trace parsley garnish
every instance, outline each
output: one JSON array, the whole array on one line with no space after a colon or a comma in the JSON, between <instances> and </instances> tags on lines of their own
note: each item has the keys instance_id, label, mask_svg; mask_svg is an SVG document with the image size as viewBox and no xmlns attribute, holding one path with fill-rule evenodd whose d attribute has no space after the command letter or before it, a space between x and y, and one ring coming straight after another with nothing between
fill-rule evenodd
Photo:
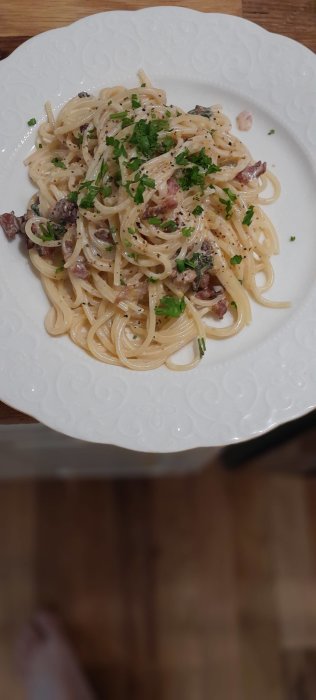
<instances>
[{"instance_id":1,"label":"parsley garnish","mask_svg":"<svg viewBox=\"0 0 316 700\"><path fill-rule=\"evenodd\" d=\"M250 205L247 210L245 215L242 221L242 224L245 225L249 226L251 224L254 213L254 206L252 205Z\"/></svg>"},{"instance_id":2,"label":"parsley garnish","mask_svg":"<svg viewBox=\"0 0 316 700\"><path fill-rule=\"evenodd\" d=\"M227 195L228 199L220 198L219 201L223 204L225 205L226 209L226 219L230 218L232 214L232 207L237 198L237 195L232 192L229 188L223 188L223 190Z\"/></svg>"},{"instance_id":3,"label":"parsley garnish","mask_svg":"<svg viewBox=\"0 0 316 700\"><path fill-rule=\"evenodd\" d=\"M234 255L230 260L230 264L232 265L236 265L240 264L242 260L242 256L240 255Z\"/></svg>"},{"instance_id":4,"label":"parsley garnish","mask_svg":"<svg viewBox=\"0 0 316 700\"><path fill-rule=\"evenodd\" d=\"M32 205L31 203L31 208L34 213L35 214L39 216L40 216L39 205L40 204L33 203Z\"/></svg>"},{"instance_id":5,"label":"parsley garnish","mask_svg":"<svg viewBox=\"0 0 316 700\"><path fill-rule=\"evenodd\" d=\"M88 140L89 139L96 139L97 137L97 132L95 127L94 127L87 131Z\"/></svg>"},{"instance_id":6,"label":"parsley garnish","mask_svg":"<svg viewBox=\"0 0 316 700\"><path fill-rule=\"evenodd\" d=\"M181 232L184 237L190 237L191 235L194 231L195 230L194 227L185 227L183 228L182 228Z\"/></svg>"},{"instance_id":7,"label":"parsley garnish","mask_svg":"<svg viewBox=\"0 0 316 700\"><path fill-rule=\"evenodd\" d=\"M161 298L159 306L155 306L155 311L156 315L158 315L177 318L184 312L186 305L184 297L180 299L174 296L165 296Z\"/></svg>"},{"instance_id":8,"label":"parsley garnish","mask_svg":"<svg viewBox=\"0 0 316 700\"><path fill-rule=\"evenodd\" d=\"M131 100L132 108L135 109L139 108L141 105L141 103L137 95L138 94L132 94Z\"/></svg>"},{"instance_id":9,"label":"parsley garnish","mask_svg":"<svg viewBox=\"0 0 316 700\"><path fill-rule=\"evenodd\" d=\"M130 161L126 162L125 163L126 168L131 171L134 172L139 169L139 168L145 161L140 158L136 157L133 157Z\"/></svg>"},{"instance_id":10,"label":"parsley garnish","mask_svg":"<svg viewBox=\"0 0 316 700\"><path fill-rule=\"evenodd\" d=\"M78 197L79 192L77 191L72 191L68 193L67 198L70 201L74 203L77 203Z\"/></svg>"},{"instance_id":11,"label":"parsley garnish","mask_svg":"<svg viewBox=\"0 0 316 700\"><path fill-rule=\"evenodd\" d=\"M66 165L65 164L62 160L57 157L54 157L51 161L51 163L55 165L55 167L61 168L62 169L66 169Z\"/></svg>"},{"instance_id":12,"label":"parsley garnish","mask_svg":"<svg viewBox=\"0 0 316 700\"><path fill-rule=\"evenodd\" d=\"M196 186L200 186L203 191L205 183L205 175L200 171L198 166L196 165L190 168L186 168L183 172L182 176L177 180L182 190L188 190L192 187Z\"/></svg>"},{"instance_id":13,"label":"parsley garnish","mask_svg":"<svg viewBox=\"0 0 316 700\"><path fill-rule=\"evenodd\" d=\"M268 135L272 135L275 134L275 129L270 129L268 133Z\"/></svg>"},{"instance_id":14,"label":"parsley garnish","mask_svg":"<svg viewBox=\"0 0 316 700\"><path fill-rule=\"evenodd\" d=\"M148 282L153 283L157 283L158 281L158 279L151 276L148 278Z\"/></svg>"},{"instance_id":15,"label":"parsley garnish","mask_svg":"<svg viewBox=\"0 0 316 700\"><path fill-rule=\"evenodd\" d=\"M78 146L81 145L82 145L83 141L83 133L79 132L77 137L75 137L75 141Z\"/></svg>"},{"instance_id":16,"label":"parsley garnish","mask_svg":"<svg viewBox=\"0 0 316 700\"><path fill-rule=\"evenodd\" d=\"M169 121L162 119L154 119L148 122L142 118L135 125L133 131L129 140L131 144L135 145L138 153L148 159L153 157L159 149L158 146L158 134L160 131L169 129Z\"/></svg>"},{"instance_id":17,"label":"parsley garnish","mask_svg":"<svg viewBox=\"0 0 316 700\"><path fill-rule=\"evenodd\" d=\"M33 126L37 123L36 118L32 117L34 118L30 118L27 123L28 125L29 126Z\"/></svg>"},{"instance_id":18,"label":"parsley garnish","mask_svg":"<svg viewBox=\"0 0 316 700\"><path fill-rule=\"evenodd\" d=\"M109 115L109 118L112 120L121 120L127 117L128 112L127 111L124 111L115 113Z\"/></svg>"},{"instance_id":19,"label":"parsley garnish","mask_svg":"<svg viewBox=\"0 0 316 700\"><path fill-rule=\"evenodd\" d=\"M231 301L231 306L237 310L237 305L235 301Z\"/></svg>"},{"instance_id":20,"label":"parsley garnish","mask_svg":"<svg viewBox=\"0 0 316 700\"><path fill-rule=\"evenodd\" d=\"M203 337L197 339L199 349L200 357L202 358L206 351L206 347L205 338Z\"/></svg>"},{"instance_id":21,"label":"parsley garnish","mask_svg":"<svg viewBox=\"0 0 316 700\"><path fill-rule=\"evenodd\" d=\"M112 192L112 188L108 185L104 186L100 186L92 184L92 181L87 181L82 183L79 187L79 191L85 188L86 193L80 201L79 203L79 207L85 209L89 209L93 207L95 198L99 193L104 197L108 197Z\"/></svg>"},{"instance_id":22,"label":"parsley garnish","mask_svg":"<svg viewBox=\"0 0 316 700\"><path fill-rule=\"evenodd\" d=\"M142 83L141 85L142 89L144 87L146 87L146 83Z\"/></svg>"},{"instance_id":23,"label":"parsley garnish","mask_svg":"<svg viewBox=\"0 0 316 700\"><path fill-rule=\"evenodd\" d=\"M182 272L189 268L194 269L197 273L198 278L207 270L213 266L213 261L211 256L201 252L201 253L195 252L190 259L186 258L182 259L177 259L176 261L177 271Z\"/></svg>"},{"instance_id":24,"label":"parsley garnish","mask_svg":"<svg viewBox=\"0 0 316 700\"><path fill-rule=\"evenodd\" d=\"M170 149L174 146L175 142L173 137L171 136L166 136L161 142L160 146L163 153L170 151Z\"/></svg>"},{"instance_id":25,"label":"parsley garnish","mask_svg":"<svg viewBox=\"0 0 316 700\"><path fill-rule=\"evenodd\" d=\"M178 227L177 223L173 220L168 220L161 223L160 226L163 231L172 232L174 232Z\"/></svg>"},{"instance_id":26,"label":"parsley garnish","mask_svg":"<svg viewBox=\"0 0 316 700\"><path fill-rule=\"evenodd\" d=\"M197 165L201 168L206 171L206 174L215 173L213 172L218 172L222 169L220 167L213 163L212 158L208 157L205 152L204 146L199 152L190 154L188 149L184 149L175 159L178 165L187 165L191 163Z\"/></svg>"},{"instance_id":27,"label":"parsley garnish","mask_svg":"<svg viewBox=\"0 0 316 700\"><path fill-rule=\"evenodd\" d=\"M138 174L133 181L127 181L124 185L129 195L133 198L135 203L139 204L143 203L144 199L143 198L143 194L146 188L154 189L156 185L154 180L146 175L141 176ZM135 184L133 183L138 184L134 195L131 191L131 184Z\"/></svg>"},{"instance_id":28,"label":"parsley garnish","mask_svg":"<svg viewBox=\"0 0 316 700\"><path fill-rule=\"evenodd\" d=\"M55 272L58 273L64 271L64 262L63 264L55 269Z\"/></svg>"},{"instance_id":29,"label":"parsley garnish","mask_svg":"<svg viewBox=\"0 0 316 700\"><path fill-rule=\"evenodd\" d=\"M66 227L63 225L55 223L48 221L46 225L40 223L40 229L42 233L42 241L51 241L56 240L62 237L66 231Z\"/></svg>"},{"instance_id":30,"label":"parsley garnish","mask_svg":"<svg viewBox=\"0 0 316 700\"><path fill-rule=\"evenodd\" d=\"M204 210L202 206L201 205L197 205L193 211L192 212L193 215L196 216L202 214Z\"/></svg>"},{"instance_id":31,"label":"parsley garnish","mask_svg":"<svg viewBox=\"0 0 316 700\"><path fill-rule=\"evenodd\" d=\"M99 185L102 181L105 175L108 171L108 166L106 162L105 162L103 158L102 160L99 172L96 178L95 183L97 185Z\"/></svg>"},{"instance_id":32,"label":"parsley garnish","mask_svg":"<svg viewBox=\"0 0 316 700\"><path fill-rule=\"evenodd\" d=\"M124 146L119 140L114 138L115 137L106 137L106 145L109 145L113 147L113 158L114 160L118 160L120 156L128 157Z\"/></svg>"},{"instance_id":33,"label":"parsley garnish","mask_svg":"<svg viewBox=\"0 0 316 700\"><path fill-rule=\"evenodd\" d=\"M161 226L162 222L162 220L158 217L149 217L147 220L150 225Z\"/></svg>"},{"instance_id":34,"label":"parsley garnish","mask_svg":"<svg viewBox=\"0 0 316 700\"><path fill-rule=\"evenodd\" d=\"M292 242L296 240L296 236L292 235L289 240L291 241L289 242Z\"/></svg>"}]
</instances>

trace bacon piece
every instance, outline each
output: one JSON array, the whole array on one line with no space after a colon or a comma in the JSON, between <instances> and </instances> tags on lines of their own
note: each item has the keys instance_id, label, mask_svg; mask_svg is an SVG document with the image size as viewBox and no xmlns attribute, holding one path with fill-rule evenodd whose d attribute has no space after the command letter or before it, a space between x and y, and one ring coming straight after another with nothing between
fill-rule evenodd
<instances>
[{"instance_id":1,"label":"bacon piece","mask_svg":"<svg viewBox=\"0 0 316 700\"><path fill-rule=\"evenodd\" d=\"M9 241L13 240L17 233L21 232L21 221L19 220L24 217L16 217L14 211L0 215L0 224L3 229L4 233Z\"/></svg>"},{"instance_id":2,"label":"bacon piece","mask_svg":"<svg viewBox=\"0 0 316 700\"><path fill-rule=\"evenodd\" d=\"M38 245L37 247L36 245L36 250L37 250L41 258L50 258L53 254L54 252L54 248L46 246L42 246Z\"/></svg>"},{"instance_id":3,"label":"bacon piece","mask_svg":"<svg viewBox=\"0 0 316 700\"><path fill-rule=\"evenodd\" d=\"M65 263L68 259L69 259L73 252L74 248L74 242L68 239L62 241L62 251Z\"/></svg>"},{"instance_id":4,"label":"bacon piece","mask_svg":"<svg viewBox=\"0 0 316 700\"><path fill-rule=\"evenodd\" d=\"M53 208L51 212L50 219L57 223L75 223L77 218L78 208L76 203L70 201L65 197L58 201Z\"/></svg>"},{"instance_id":5,"label":"bacon piece","mask_svg":"<svg viewBox=\"0 0 316 700\"><path fill-rule=\"evenodd\" d=\"M123 287L118 293L116 297L116 303L125 300L134 301L138 302L142 297L144 297L148 290L148 282L143 282L135 286L132 285Z\"/></svg>"},{"instance_id":6,"label":"bacon piece","mask_svg":"<svg viewBox=\"0 0 316 700\"><path fill-rule=\"evenodd\" d=\"M206 272L202 274L198 283L198 290L196 294L197 298L205 300L214 299L223 292L223 287L220 285L216 276L209 273L210 272Z\"/></svg>"},{"instance_id":7,"label":"bacon piece","mask_svg":"<svg viewBox=\"0 0 316 700\"><path fill-rule=\"evenodd\" d=\"M226 313L228 309L228 300L225 298L220 300L213 306L211 310L217 319L221 320L224 316Z\"/></svg>"},{"instance_id":8,"label":"bacon piece","mask_svg":"<svg viewBox=\"0 0 316 700\"><path fill-rule=\"evenodd\" d=\"M192 269L188 269L180 273L175 270L171 273L170 277L174 282L177 285L181 286L185 285L190 284L196 279L196 272Z\"/></svg>"},{"instance_id":9,"label":"bacon piece","mask_svg":"<svg viewBox=\"0 0 316 700\"><path fill-rule=\"evenodd\" d=\"M249 165L244 168L241 172L239 172L235 179L239 181L240 183L244 184L248 184L252 180L258 177L266 172L267 167L267 163L260 160L253 165Z\"/></svg>"},{"instance_id":10,"label":"bacon piece","mask_svg":"<svg viewBox=\"0 0 316 700\"><path fill-rule=\"evenodd\" d=\"M236 121L238 129L241 131L248 131L251 129L253 122L253 117L252 113L246 110L244 110L236 117Z\"/></svg>"},{"instance_id":11,"label":"bacon piece","mask_svg":"<svg viewBox=\"0 0 316 700\"><path fill-rule=\"evenodd\" d=\"M71 272L77 277L82 279L86 279L89 275L89 272L84 261L85 260L83 256L79 256L76 262L70 269Z\"/></svg>"},{"instance_id":12,"label":"bacon piece","mask_svg":"<svg viewBox=\"0 0 316 700\"><path fill-rule=\"evenodd\" d=\"M97 229L94 234L95 239L103 243L107 243L109 245L113 245L114 243L113 237L111 232L109 228L102 227L104 228Z\"/></svg>"},{"instance_id":13,"label":"bacon piece","mask_svg":"<svg viewBox=\"0 0 316 700\"><path fill-rule=\"evenodd\" d=\"M210 118L212 117L212 111L211 107L205 107L200 105L196 105L194 109L193 109L188 112L189 114L198 115Z\"/></svg>"},{"instance_id":14,"label":"bacon piece","mask_svg":"<svg viewBox=\"0 0 316 700\"><path fill-rule=\"evenodd\" d=\"M158 204L154 204L149 202L144 212L143 216L145 219L157 216L164 214L168 211L175 208L178 203L176 197L169 196L164 199Z\"/></svg>"},{"instance_id":15,"label":"bacon piece","mask_svg":"<svg viewBox=\"0 0 316 700\"><path fill-rule=\"evenodd\" d=\"M172 176L167 181L167 191L169 195L173 195L177 193L179 190L179 185L176 179Z\"/></svg>"}]
</instances>

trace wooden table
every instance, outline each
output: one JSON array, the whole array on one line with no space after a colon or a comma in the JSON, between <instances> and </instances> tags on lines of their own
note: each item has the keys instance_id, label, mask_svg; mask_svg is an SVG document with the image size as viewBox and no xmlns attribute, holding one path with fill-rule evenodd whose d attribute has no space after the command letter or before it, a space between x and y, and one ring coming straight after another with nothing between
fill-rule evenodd
<instances>
[{"instance_id":1,"label":"wooden table","mask_svg":"<svg viewBox=\"0 0 316 700\"><path fill-rule=\"evenodd\" d=\"M132 10L160 3L150 2L127 0L88 0L41 0L37 0L27 3L22 0L2 0L0 14L0 59L4 58L23 42L34 35L53 28L63 26L87 15L108 10ZM257 23L270 31L284 34L301 42L316 52L316 5L315 0L299 0L295 4L288 0L264 0L227 0L193 0L187 2L178 0L174 2L161 2L162 5L174 5L185 6L198 10L210 12L215 11L241 16ZM30 422L34 419L12 409L0 402L0 423L11 423Z\"/></svg>"}]
</instances>

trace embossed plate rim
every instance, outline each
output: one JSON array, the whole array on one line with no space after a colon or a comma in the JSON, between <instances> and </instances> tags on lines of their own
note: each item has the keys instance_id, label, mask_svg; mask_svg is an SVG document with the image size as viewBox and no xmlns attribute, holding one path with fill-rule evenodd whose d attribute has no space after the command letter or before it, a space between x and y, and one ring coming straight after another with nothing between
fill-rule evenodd
<instances>
[{"instance_id":1,"label":"embossed plate rim","mask_svg":"<svg viewBox=\"0 0 316 700\"><path fill-rule=\"evenodd\" d=\"M184 375L160 370L153 373L135 373L127 370L100 365L65 340L48 339L40 330L43 319L23 319L25 325L19 335L18 325L21 321L21 310L15 299L8 308L8 288L3 270L0 292L0 306L3 323L7 323L10 313L13 338L0 337L0 396L6 403L33 416L50 427L74 437L143 451L172 452L190 448L228 444L259 435L282 423L295 418L314 408L316 395L316 367L313 358L315 344L312 327L305 328L304 322L315 318L316 291L315 286L302 306L303 320L303 337L297 335L292 320L283 327L281 336L291 347L291 359L281 352L271 367L271 360L280 341L280 333L268 339L256 350L251 350L236 360L234 367L238 375L233 398L228 387L232 362L223 362L216 376L202 363L194 373ZM56 43L63 48L67 41L83 40L84 47L98 25L106 32L108 26L129 27L141 32L142 23L148 19L171 26L173 20L196 23L200 29L220 27L222 33L240 33L267 55L270 48L283 50L285 46L289 55L300 55L316 79L316 58L310 50L288 38L270 33L252 22L237 17L215 13L201 13L192 9L168 7L143 8L136 11L114 11L81 18L69 26L50 30L28 40L0 64L0 75L4 77L20 70L21 62L35 62L29 76L23 72L26 87L31 87L36 64L40 59L42 47L47 50ZM290 405L268 406L267 393L273 389L271 381L264 371L264 352L268 357L268 369L279 370L284 386L280 386L280 396L285 401L289 392ZM184 78L186 74L180 60L181 29L173 25L173 37L175 41L177 70L173 65L172 75ZM40 347L34 350L38 365L36 375L32 362L32 340L37 334L40 338L40 346L47 351L47 365L41 357ZM247 381L255 383L258 395L252 406L244 406L242 400L247 390ZM218 79L228 89L234 90L230 77L221 74ZM305 370L300 372L292 357L295 349ZM316 165L316 144L311 143L311 151ZM190 67L190 77L196 77L198 69ZM5 153L0 150L0 164L5 162ZM20 353L16 351L16 340L23 349ZM308 130L308 117L304 119L304 128ZM79 404L80 392L84 397L83 405ZM316 116L316 95L312 106ZM1 251L6 250L5 243L0 241ZM47 84L42 95L46 98L48 89ZM258 69L254 58L254 76ZM167 73L168 65L159 65ZM211 406L210 395L215 402ZM253 96L260 101L263 97Z\"/></svg>"}]
</instances>

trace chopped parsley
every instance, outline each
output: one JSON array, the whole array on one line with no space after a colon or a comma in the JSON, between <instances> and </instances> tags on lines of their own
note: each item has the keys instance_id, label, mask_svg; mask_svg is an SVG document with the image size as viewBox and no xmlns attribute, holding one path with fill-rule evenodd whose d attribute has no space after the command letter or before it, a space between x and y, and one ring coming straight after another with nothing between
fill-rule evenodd
<instances>
[{"instance_id":1,"label":"chopped parsley","mask_svg":"<svg viewBox=\"0 0 316 700\"><path fill-rule=\"evenodd\" d=\"M156 315L158 315L177 318L185 311L186 305L184 297L180 298L180 299L174 296L165 296L160 299L159 306L155 306L155 311Z\"/></svg>"},{"instance_id":2,"label":"chopped parsley","mask_svg":"<svg viewBox=\"0 0 316 700\"><path fill-rule=\"evenodd\" d=\"M139 204L143 203L144 199L143 198L143 194L146 188L155 189L156 184L154 180L146 175L138 177L134 181L134 183L137 183L137 187L134 195L132 194L130 189L130 185L133 184L133 181L129 181L125 184L125 186L128 192L133 198L135 203Z\"/></svg>"},{"instance_id":3,"label":"chopped parsley","mask_svg":"<svg viewBox=\"0 0 316 700\"><path fill-rule=\"evenodd\" d=\"M161 219L158 217L149 217L147 220L150 225L161 226L162 222L163 223Z\"/></svg>"},{"instance_id":4,"label":"chopped parsley","mask_svg":"<svg viewBox=\"0 0 316 700\"><path fill-rule=\"evenodd\" d=\"M156 283L158 282L158 278L155 278L151 276L148 278L148 282L152 283Z\"/></svg>"},{"instance_id":5,"label":"chopped parsley","mask_svg":"<svg viewBox=\"0 0 316 700\"><path fill-rule=\"evenodd\" d=\"M248 226L251 224L254 213L254 206L252 205L250 205L247 210L245 215L242 221L242 224Z\"/></svg>"},{"instance_id":6,"label":"chopped parsley","mask_svg":"<svg viewBox=\"0 0 316 700\"><path fill-rule=\"evenodd\" d=\"M138 94L132 94L131 101L132 107L133 109L137 109L137 108L141 107L141 103L137 95Z\"/></svg>"},{"instance_id":7,"label":"chopped parsley","mask_svg":"<svg viewBox=\"0 0 316 700\"><path fill-rule=\"evenodd\" d=\"M174 232L178 227L177 223L173 220L169 220L165 221L160 224L160 228L164 231L170 232Z\"/></svg>"},{"instance_id":8,"label":"chopped parsley","mask_svg":"<svg viewBox=\"0 0 316 700\"><path fill-rule=\"evenodd\" d=\"M235 309L237 310L237 305L235 301L231 301L231 306Z\"/></svg>"},{"instance_id":9,"label":"chopped parsley","mask_svg":"<svg viewBox=\"0 0 316 700\"><path fill-rule=\"evenodd\" d=\"M129 139L130 143L136 146L138 154L143 156L147 159L150 159L159 153L158 136L159 132L165 130L169 130L169 124L168 120L162 119L155 119L148 121L141 119L134 126L133 131Z\"/></svg>"},{"instance_id":10,"label":"chopped parsley","mask_svg":"<svg viewBox=\"0 0 316 700\"><path fill-rule=\"evenodd\" d=\"M275 134L275 129L270 129L268 133L268 135L272 135Z\"/></svg>"},{"instance_id":11,"label":"chopped parsley","mask_svg":"<svg viewBox=\"0 0 316 700\"><path fill-rule=\"evenodd\" d=\"M102 158L101 166L95 181L95 184L98 185L101 183L105 175L108 171L108 166L106 162Z\"/></svg>"},{"instance_id":12,"label":"chopped parsley","mask_svg":"<svg viewBox=\"0 0 316 700\"><path fill-rule=\"evenodd\" d=\"M178 178L178 182L182 190L188 190L192 187L196 186L200 186L203 191L205 184L205 175L202 173L197 165L193 166L194 167L184 169L182 175Z\"/></svg>"},{"instance_id":13,"label":"chopped parsley","mask_svg":"<svg viewBox=\"0 0 316 700\"><path fill-rule=\"evenodd\" d=\"M193 215L196 216L197 216L203 213L204 210L202 206L198 204L192 212Z\"/></svg>"},{"instance_id":14,"label":"chopped parsley","mask_svg":"<svg viewBox=\"0 0 316 700\"><path fill-rule=\"evenodd\" d=\"M296 240L296 236L292 235L289 240L291 241L289 242L292 242Z\"/></svg>"},{"instance_id":15,"label":"chopped parsley","mask_svg":"<svg viewBox=\"0 0 316 700\"><path fill-rule=\"evenodd\" d=\"M205 339L204 337L200 337L197 339L200 356L202 358L206 351L206 346Z\"/></svg>"},{"instance_id":16,"label":"chopped parsley","mask_svg":"<svg viewBox=\"0 0 316 700\"><path fill-rule=\"evenodd\" d=\"M190 259L186 258L182 259L177 259L176 262L177 269L179 272L183 272L187 269L191 269L196 270L198 280L204 272L212 267L213 263L212 256L201 252L195 252Z\"/></svg>"},{"instance_id":17,"label":"chopped parsley","mask_svg":"<svg viewBox=\"0 0 316 700\"><path fill-rule=\"evenodd\" d=\"M161 140L160 147L162 152L165 153L171 150L171 149L175 144L175 142L173 136L171 136L167 135L164 139Z\"/></svg>"},{"instance_id":18,"label":"chopped parsley","mask_svg":"<svg viewBox=\"0 0 316 700\"><path fill-rule=\"evenodd\" d=\"M208 174L221 171L220 167L213 163L212 158L208 157L205 152L204 146L199 152L190 154L189 149L185 149L175 158L177 165L187 165L191 163L198 166L202 169Z\"/></svg>"},{"instance_id":19,"label":"chopped parsley","mask_svg":"<svg viewBox=\"0 0 316 700\"><path fill-rule=\"evenodd\" d=\"M57 157L54 157L51 161L51 163L57 167L62 169L66 169L66 165L65 164L62 160Z\"/></svg>"},{"instance_id":20,"label":"chopped parsley","mask_svg":"<svg viewBox=\"0 0 316 700\"><path fill-rule=\"evenodd\" d=\"M64 262L63 264L55 269L55 272L58 273L64 271Z\"/></svg>"},{"instance_id":21,"label":"chopped parsley","mask_svg":"<svg viewBox=\"0 0 316 700\"><path fill-rule=\"evenodd\" d=\"M195 230L194 227L186 227L182 228L181 232L184 237L190 237L194 231Z\"/></svg>"},{"instance_id":22,"label":"chopped parsley","mask_svg":"<svg viewBox=\"0 0 316 700\"><path fill-rule=\"evenodd\" d=\"M33 203L32 205L31 203L31 208L35 215L40 216L39 204Z\"/></svg>"},{"instance_id":23,"label":"chopped parsley","mask_svg":"<svg viewBox=\"0 0 316 700\"><path fill-rule=\"evenodd\" d=\"M123 119L127 117L128 112L127 111L124 111L115 113L109 115L109 118L112 120L117 120L121 121Z\"/></svg>"},{"instance_id":24,"label":"chopped parsley","mask_svg":"<svg viewBox=\"0 0 316 700\"><path fill-rule=\"evenodd\" d=\"M233 204L236 200L237 199L237 195L232 192L229 188L223 188L223 190L227 195L227 199L221 198L219 200L221 203L225 205L226 211L225 215L226 219L230 218L232 214L232 210Z\"/></svg>"},{"instance_id":25,"label":"chopped parsley","mask_svg":"<svg viewBox=\"0 0 316 700\"><path fill-rule=\"evenodd\" d=\"M97 137L97 132L95 127L94 127L87 131L88 140L89 139L96 139Z\"/></svg>"},{"instance_id":26,"label":"chopped parsley","mask_svg":"<svg viewBox=\"0 0 316 700\"><path fill-rule=\"evenodd\" d=\"M83 133L79 132L77 137L75 137L75 141L78 146L82 145L83 141Z\"/></svg>"},{"instance_id":27,"label":"chopped parsley","mask_svg":"<svg viewBox=\"0 0 316 700\"><path fill-rule=\"evenodd\" d=\"M242 256L240 255L234 255L230 260L230 264L233 265L237 265L241 263L242 261Z\"/></svg>"},{"instance_id":28,"label":"chopped parsley","mask_svg":"<svg viewBox=\"0 0 316 700\"><path fill-rule=\"evenodd\" d=\"M30 118L27 123L30 127L35 125L37 123L36 118L32 117L34 118Z\"/></svg>"},{"instance_id":29,"label":"chopped parsley","mask_svg":"<svg viewBox=\"0 0 316 700\"><path fill-rule=\"evenodd\" d=\"M124 163L127 169L133 172L134 172L139 169L139 167L146 162L142 159L138 157L134 157L129 161L127 161Z\"/></svg>"},{"instance_id":30,"label":"chopped parsley","mask_svg":"<svg viewBox=\"0 0 316 700\"><path fill-rule=\"evenodd\" d=\"M146 83L142 83L141 86L142 88L146 87Z\"/></svg>"},{"instance_id":31,"label":"chopped parsley","mask_svg":"<svg viewBox=\"0 0 316 700\"><path fill-rule=\"evenodd\" d=\"M70 201L74 203L77 203L78 197L79 192L77 191L72 191L68 193L67 198Z\"/></svg>"},{"instance_id":32,"label":"chopped parsley","mask_svg":"<svg viewBox=\"0 0 316 700\"><path fill-rule=\"evenodd\" d=\"M112 193L112 187L109 185L102 186L102 185L93 184L93 181L85 181L80 184L79 189L77 195L82 190L87 190L79 203L79 207L85 209L89 209L93 207L95 198L100 193L104 198L110 196ZM74 195L71 192L70 195ZM70 201L74 201L72 198Z\"/></svg>"},{"instance_id":33,"label":"chopped parsley","mask_svg":"<svg viewBox=\"0 0 316 700\"><path fill-rule=\"evenodd\" d=\"M121 156L127 157L127 155L126 150L124 146L119 140L114 138L115 137L106 137L106 145L109 145L113 147L113 158L114 160L118 160Z\"/></svg>"},{"instance_id":34,"label":"chopped parsley","mask_svg":"<svg viewBox=\"0 0 316 700\"><path fill-rule=\"evenodd\" d=\"M51 241L56 240L62 237L66 231L66 227L63 225L55 223L48 221L46 225L40 223L40 228L42 235L42 241Z\"/></svg>"}]
</instances>

